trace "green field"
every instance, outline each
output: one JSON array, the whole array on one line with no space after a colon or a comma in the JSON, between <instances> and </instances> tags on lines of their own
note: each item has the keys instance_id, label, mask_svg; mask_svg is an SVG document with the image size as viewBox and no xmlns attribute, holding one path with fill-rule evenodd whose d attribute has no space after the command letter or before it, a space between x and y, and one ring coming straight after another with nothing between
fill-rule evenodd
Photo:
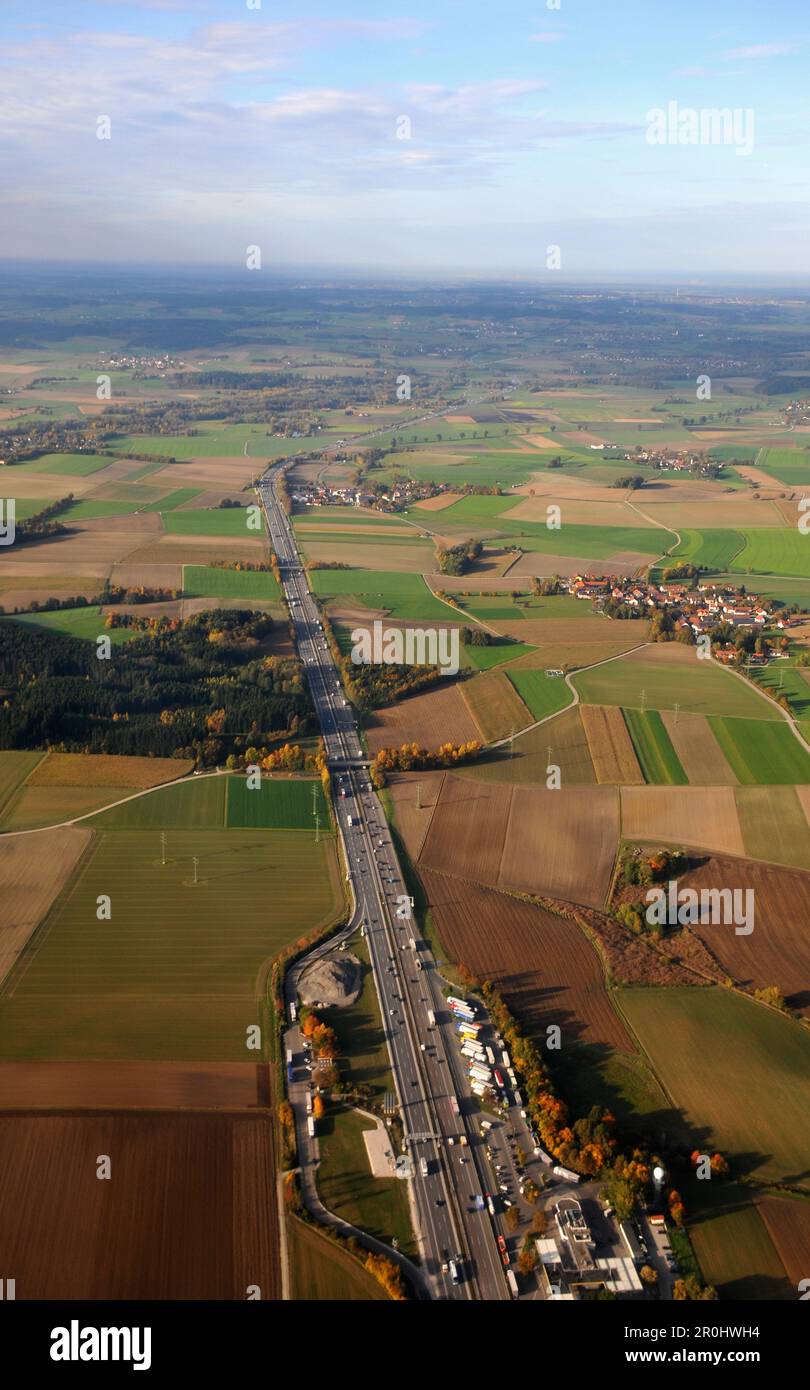
<instances>
[{"instance_id":1,"label":"green field","mask_svg":"<svg viewBox=\"0 0 810 1390\"><path fill-rule=\"evenodd\" d=\"M260 525L257 529L254 520L248 529L248 519L257 516L253 511L249 513L247 508L222 508L167 512L163 517L164 530L169 534L186 535L241 537L258 539L265 533L266 525L263 513L258 514Z\"/></svg>"},{"instance_id":2,"label":"green field","mask_svg":"<svg viewBox=\"0 0 810 1390\"><path fill-rule=\"evenodd\" d=\"M36 515L52 504L54 499L49 500L40 498L22 498L14 495L15 511L15 516L17 523ZM2 500L3 509L7 506L8 494ZM4 516L8 514L4 510ZM12 489L8 489L9 494Z\"/></svg>"},{"instance_id":3,"label":"green field","mask_svg":"<svg viewBox=\"0 0 810 1390\"><path fill-rule=\"evenodd\" d=\"M208 829L225 828L226 775L193 778L147 793L111 810L101 813L94 824L102 829L153 829L158 830L181 829Z\"/></svg>"},{"instance_id":4,"label":"green field","mask_svg":"<svg viewBox=\"0 0 810 1390\"><path fill-rule=\"evenodd\" d=\"M745 537L742 532L731 529L715 529L695 530L689 529L681 532L681 543L668 559L666 564L680 560L687 561L700 568L715 570L724 570L731 567L733 561L745 545Z\"/></svg>"},{"instance_id":5,"label":"green field","mask_svg":"<svg viewBox=\"0 0 810 1390\"><path fill-rule=\"evenodd\" d=\"M800 721L810 719L810 681L806 680L801 669L783 660L772 661L767 667L751 667L748 673L753 681L775 698L785 695L788 700L792 716Z\"/></svg>"},{"instance_id":6,"label":"green field","mask_svg":"<svg viewBox=\"0 0 810 1390\"><path fill-rule=\"evenodd\" d=\"M143 507L143 512L163 512L170 511L182 506L201 495L203 489L195 487L187 487L174 490L163 497L153 501Z\"/></svg>"},{"instance_id":7,"label":"green field","mask_svg":"<svg viewBox=\"0 0 810 1390\"><path fill-rule=\"evenodd\" d=\"M183 570L183 593L187 597L221 598L227 600L251 599L277 601L281 600L281 590L272 572L264 572L226 569L215 567L184 565Z\"/></svg>"},{"instance_id":8,"label":"green field","mask_svg":"<svg viewBox=\"0 0 810 1390\"><path fill-rule=\"evenodd\" d=\"M770 598L787 605L796 605L801 608L810 609L810 579L769 575L757 575L756 580L746 587L753 589L757 595ZM739 585L741 581L740 573L726 573L713 577L713 582Z\"/></svg>"},{"instance_id":9,"label":"green field","mask_svg":"<svg viewBox=\"0 0 810 1390\"><path fill-rule=\"evenodd\" d=\"M521 670L508 670L507 675L518 694L530 711L534 719L539 721L566 708L572 701L574 697L571 690L563 678L547 677L544 670Z\"/></svg>"},{"instance_id":10,"label":"green field","mask_svg":"<svg viewBox=\"0 0 810 1390\"><path fill-rule=\"evenodd\" d=\"M0 756L0 813L4 809L19 788L44 756L43 751L1 751Z\"/></svg>"},{"instance_id":11,"label":"green field","mask_svg":"<svg viewBox=\"0 0 810 1390\"><path fill-rule=\"evenodd\" d=\"M337 1035L340 1052L340 1078L354 1086L369 1086L371 1101L381 1104L386 1092L393 1092L394 1086L385 1034L382 1026L378 998L371 968L367 941L356 936L347 949L362 963L362 989L356 1003L348 1008L326 1010L326 1019Z\"/></svg>"},{"instance_id":12,"label":"green field","mask_svg":"<svg viewBox=\"0 0 810 1390\"><path fill-rule=\"evenodd\" d=\"M362 569L340 570L316 570L311 571L310 580L314 593L324 598L356 597L368 606L387 609L392 618L405 620L414 619L452 619L453 610L433 595L421 575L404 572L366 570Z\"/></svg>"},{"instance_id":13,"label":"green field","mask_svg":"<svg viewBox=\"0 0 810 1390\"><path fill-rule=\"evenodd\" d=\"M763 1182L787 1181L810 1190L810 1034L799 1024L733 992L715 987L634 988L617 989L618 1002L674 1104L669 1116L659 1113L658 1133L710 1153L718 1149L728 1157L735 1172Z\"/></svg>"},{"instance_id":14,"label":"green field","mask_svg":"<svg viewBox=\"0 0 810 1390\"><path fill-rule=\"evenodd\" d=\"M771 861L803 869L810 869L810 828L794 787L785 786L748 786L737 787L735 797L744 846L749 858Z\"/></svg>"},{"instance_id":15,"label":"green field","mask_svg":"<svg viewBox=\"0 0 810 1390\"><path fill-rule=\"evenodd\" d=\"M810 577L810 536L801 534L797 527L764 527L742 531L746 545L735 558L731 568L738 573L762 573L806 578Z\"/></svg>"},{"instance_id":16,"label":"green field","mask_svg":"<svg viewBox=\"0 0 810 1390\"><path fill-rule=\"evenodd\" d=\"M100 835L78 878L63 894L10 973L0 994L0 1057L7 1059L77 1058L256 1061L262 1056L246 1049L246 1029L260 1020L267 967L280 949L339 913L341 891L332 838L315 845L312 836L293 831L182 830L169 827L165 866L158 831L109 831ZM100 921L95 914L100 894L111 899L111 919Z\"/></svg>"},{"instance_id":17,"label":"green field","mask_svg":"<svg viewBox=\"0 0 810 1390\"><path fill-rule=\"evenodd\" d=\"M329 1238L316 1226L289 1216L287 1222L287 1235L292 1277L292 1298L297 1301L330 1302L357 1301L388 1301L388 1297L381 1285L363 1269L359 1261L335 1241Z\"/></svg>"},{"instance_id":18,"label":"green field","mask_svg":"<svg viewBox=\"0 0 810 1390\"><path fill-rule=\"evenodd\" d=\"M76 454L62 453L60 454L48 454L22 464L14 465L14 472L46 473L51 475L88 476L105 468L117 460L111 455Z\"/></svg>"},{"instance_id":19,"label":"green field","mask_svg":"<svg viewBox=\"0 0 810 1390\"><path fill-rule=\"evenodd\" d=\"M571 677L584 703L622 706L626 708L673 709L677 702L683 712L718 714L770 721L782 720L779 710L740 679L711 660L671 663L663 660L659 663L623 657Z\"/></svg>"},{"instance_id":20,"label":"green field","mask_svg":"<svg viewBox=\"0 0 810 1390\"><path fill-rule=\"evenodd\" d=\"M452 522L477 518L486 519L500 516L526 499L521 495L500 496L489 494L468 494L439 512L437 518L443 526L445 520Z\"/></svg>"},{"instance_id":21,"label":"green field","mask_svg":"<svg viewBox=\"0 0 810 1390\"><path fill-rule=\"evenodd\" d=\"M135 629L119 628L106 629L105 624L106 619L100 607L91 605L78 608L10 616L8 620L24 624L28 626L41 628L94 642L100 636L108 636L112 646L118 646L141 635Z\"/></svg>"},{"instance_id":22,"label":"green field","mask_svg":"<svg viewBox=\"0 0 810 1390\"><path fill-rule=\"evenodd\" d=\"M362 1131L374 1127L373 1122L352 1111L332 1106L317 1126L320 1155L318 1174L318 1191L327 1209L387 1244L396 1236L401 1252L411 1255L416 1253L411 1226L406 1184L397 1178L379 1179L371 1175Z\"/></svg>"},{"instance_id":23,"label":"green field","mask_svg":"<svg viewBox=\"0 0 810 1390\"><path fill-rule=\"evenodd\" d=\"M313 833L315 828L314 811L316 811L321 834L331 829L330 814L321 782L314 779L271 779L263 776L260 787L250 790L244 775L232 775L227 778L226 821L228 828L246 829L251 828L278 828L307 830Z\"/></svg>"},{"instance_id":24,"label":"green field","mask_svg":"<svg viewBox=\"0 0 810 1390\"><path fill-rule=\"evenodd\" d=\"M783 1266L766 1227L754 1203L752 1193L738 1183L694 1182L690 1184L686 1197L688 1216L688 1232L705 1281L716 1288L721 1298L756 1300L795 1297L795 1291L791 1289Z\"/></svg>"},{"instance_id":25,"label":"green field","mask_svg":"<svg viewBox=\"0 0 810 1390\"><path fill-rule=\"evenodd\" d=\"M79 500L66 505L58 514L58 519L63 522L100 519L105 517L120 516L135 513L143 509L140 503L133 501L103 500Z\"/></svg>"},{"instance_id":26,"label":"green field","mask_svg":"<svg viewBox=\"0 0 810 1390\"><path fill-rule=\"evenodd\" d=\"M771 722L749 719L730 719L714 716L709 721L719 745L739 782L744 785L786 785L810 782L810 755L785 721Z\"/></svg>"},{"instance_id":27,"label":"green field","mask_svg":"<svg viewBox=\"0 0 810 1390\"><path fill-rule=\"evenodd\" d=\"M504 641L490 646L465 645L463 650L470 665L479 671L486 671L529 654L537 649L524 643Z\"/></svg>"},{"instance_id":28,"label":"green field","mask_svg":"<svg viewBox=\"0 0 810 1390\"><path fill-rule=\"evenodd\" d=\"M660 714L657 710L624 709L622 712L645 780L648 784L665 785L688 785L688 779L674 748Z\"/></svg>"},{"instance_id":29,"label":"green field","mask_svg":"<svg viewBox=\"0 0 810 1390\"><path fill-rule=\"evenodd\" d=\"M780 481L792 487L810 486L810 451L798 449L774 447L761 449L756 459L756 466Z\"/></svg>"}]
</instances>

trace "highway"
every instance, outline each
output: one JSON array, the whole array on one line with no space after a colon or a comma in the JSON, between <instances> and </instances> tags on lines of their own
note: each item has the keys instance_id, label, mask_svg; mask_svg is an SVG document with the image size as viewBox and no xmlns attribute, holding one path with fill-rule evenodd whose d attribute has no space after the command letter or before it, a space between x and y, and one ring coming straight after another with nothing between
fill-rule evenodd
<instances>
[{"instance_id":1,"label":"highway","mask_svg":"<svg viewBox=\"0 0 810 1390\"><path fill-rule=\"evenodd\" d=\"M332 777L336 818L343 841L355 906L349 930L365 929L412 1171L411 1185L422 1267L434 1298L503 1300L510 1297L490 1215L480 1203L487 1179L466 1076L448 1055L452 1028L435 963L411 916L405 883L379 799L371 786L353 707L347 702L337 667L320 626L320 616L301 565L290 520L277 495L276 482L284 465L271 469L258 484L298 644L323 736ZM450 1261L459 1265L459 1281L452 1280ZM312 1157L305 1139L303 1161ZM427 1160L428 1174L421 1172L421 1159Z\"/></svg>"}]
</instances>

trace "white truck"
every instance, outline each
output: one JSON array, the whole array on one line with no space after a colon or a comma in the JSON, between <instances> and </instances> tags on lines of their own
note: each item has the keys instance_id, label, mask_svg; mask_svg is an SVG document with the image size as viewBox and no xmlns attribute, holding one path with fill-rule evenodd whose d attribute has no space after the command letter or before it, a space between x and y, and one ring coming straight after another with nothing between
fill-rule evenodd
<instances>
[{"instance_id":1,"label":"white truck","mask_svg":"<svg viewBox=\"0 0 810 1390\"><path fill-rule=\"evenodd\" d=\"M420 1172L423 1177L427 1177L429 1172L429 1166L428 1161L425 1157L421 1157L419 1162Z\"/></svg>"}]
</instances>

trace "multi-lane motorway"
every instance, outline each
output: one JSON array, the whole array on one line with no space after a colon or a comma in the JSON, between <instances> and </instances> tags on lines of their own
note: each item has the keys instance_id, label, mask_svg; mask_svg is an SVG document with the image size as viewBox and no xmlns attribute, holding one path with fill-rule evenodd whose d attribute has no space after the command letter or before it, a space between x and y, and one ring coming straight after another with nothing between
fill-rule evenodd
<instances>
[{"instance_id":1,"label":"multi-lane motorway","mask_svg":"<svg viewBox=\"0 0 810 1390\"><path fill-rule=\"evenodd\" d=\"M509 1294L489 1212L478 1204L488 1183L484 1157L472 1119L473 1107L465 1073L451 1049L451 1024L435 963L409 912L409 898L382 808L370 783L353 708L346 702L338 670L320 626L320 617L301 565L290 520L277 495L276 482L282 470L275 467L258 484L297 639L323 736L332 776L336 814L345 849L355 908L350 928L365 928L412 1170L411 1191L423 1269L434 1297L450 1299L506 1299Z\"/></svg>"}]
</instances>

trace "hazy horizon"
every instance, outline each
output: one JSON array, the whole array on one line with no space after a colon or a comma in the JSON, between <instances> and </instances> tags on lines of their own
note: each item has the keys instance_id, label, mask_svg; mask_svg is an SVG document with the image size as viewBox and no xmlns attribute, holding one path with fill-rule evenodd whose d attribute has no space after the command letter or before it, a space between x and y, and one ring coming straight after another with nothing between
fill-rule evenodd
<instances>
[{"instance_id":1,"label":"hazy horizon","mask_svg":"<svg viewBox=\"0 0 810 1390\"><path fill-rule=\"evenodd\" d=\"M262 272L431 280L443 277L569 283L648 280L787 284L808 275L806 9L797 1L714 0L709 17L698 0L652 7L646 0L561 0L559 9L521 2L496 15L479 0L412 0L396 15L382 15L373 0L311 0L307 7L238 0L42 0L33 19L24 0L6 0L0 22L5 61L0 110L0 170L5 188L0 256L7 262L245 268L249 248L260 248ZM652 113L672 111L686 120L718 109L738 113L738 126L697 144L650 143Z\"/></svg>"}]
</instances>

